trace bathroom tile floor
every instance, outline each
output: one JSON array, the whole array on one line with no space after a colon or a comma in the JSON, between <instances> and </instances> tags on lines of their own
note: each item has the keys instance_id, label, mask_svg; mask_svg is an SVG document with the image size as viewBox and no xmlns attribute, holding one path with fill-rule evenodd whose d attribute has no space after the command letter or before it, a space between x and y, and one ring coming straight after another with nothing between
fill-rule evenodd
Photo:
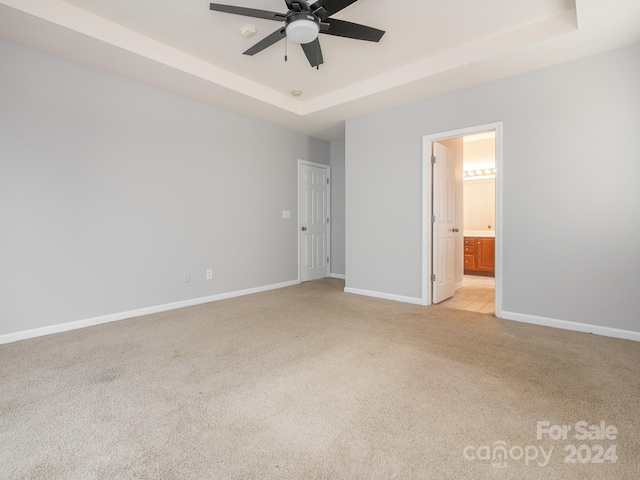
<instances>
[{"instance_id":1,"label":"bathroom tile floor","mask_svg":"<svg viewBox=\"0 0 640 480\"><path fill-rule=\"evenodd\" d=\"M464 275L464 286L458 289L453 297L439 304L451 308L482 313L493 314L495 311L495 278L479 276Z\"/></svg>"}]
</instances>

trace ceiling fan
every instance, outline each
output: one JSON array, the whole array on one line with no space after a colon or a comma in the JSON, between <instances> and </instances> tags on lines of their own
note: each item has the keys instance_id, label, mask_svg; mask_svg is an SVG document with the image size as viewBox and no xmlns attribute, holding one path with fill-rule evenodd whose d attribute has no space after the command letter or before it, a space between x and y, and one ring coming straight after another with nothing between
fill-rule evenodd
<instances>
[{"instance_id":1,"label":"ceiling fan","mask_svg":"<svg viewBox=\"0 0 640 480\"><path fill-rule=\"evenodd\" d=\"M386 32L378 29L346 21L330 18L331 16L357 1L358 0L318 0L310 5L307 1L285 0L288 9L287 13L281 13L242 7L214 3L210 3L210 10L251 17L285 22L285 26L272 33L244 52L245 55L254 55L285 38L300 44L311 66L319 68L323 61L322 53L318 37L319 33L367 41L378 42Z\"/></svg>"}]
</instances>

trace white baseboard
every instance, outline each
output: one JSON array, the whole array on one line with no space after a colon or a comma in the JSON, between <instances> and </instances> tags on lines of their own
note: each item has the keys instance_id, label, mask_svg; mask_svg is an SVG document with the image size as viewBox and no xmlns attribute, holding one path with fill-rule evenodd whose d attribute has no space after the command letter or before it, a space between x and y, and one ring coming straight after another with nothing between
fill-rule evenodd
<instances>
[{"instance_id":1,"label":"white baseboard","mask_svg":"<svg viewBox=\"0 0 640 480\"><path fill-rule=\"evenodd\" d=\"M346 279L346 275L344 274L330 273L329 277L332 278L340 279L344 280Z\"/></svg>"},{"instance_id":2,"label":"white baseboard","mask_svg":"<svg viewBox=\"0 0 640 480\"><path fill-rule=\"evenodd\" d=\"M373 297L384 299L397 301L405 303L415 304L419 305L423 305L423 302L421 298L403 296L379 292L359 289L347 287L343 288L345 293L349 293Z\"/></svg>"},{"instance_id":3,"label":"white baseboard","mask_svg":"<svg viewBox=\"0 0 640 480\"><path fill-rule=\"evenodd\" d=\"M280 283L220 294L192 299L128 311L60 324L0 335L0 344L4 344L13 342L77 329L145 315L167 311L226 299L272 290L300 284L298 280Z\"/></svg>"},{"instance_id":4,"label":"white baseboard","mask_svg":"<svg viewBox=\"0 0 640 480\"><path fill-rule=\"evenodd\" d=\"M111 322L156 313L212 302L286 287L300 284L299 280L280 283L198 298L107 315L55 325L0 335L0 345L13 342ZM640 332L555 319L526 314L505 311L495 312L499 318L550 327L636 341L640 342ZM413 304L423 305L422 299L354 288L345 287L343 292ZM344 275L336 274L331 274L331 278L340 278L344 279Z\"/></svg>"},{"instance_id":5,"label":"white baseboard","mask_svg":"<svg viewBox=\"0 0 640 480\"><path fill-rule=\"evenodd\" d=\"M637 332L609 327L593 325L563 320L505 311L501 311L499 317L504 319L527 323L581 332L616 338L625 339L635 341L640 341L640 332Z\"/></svg>"}]
</instances>

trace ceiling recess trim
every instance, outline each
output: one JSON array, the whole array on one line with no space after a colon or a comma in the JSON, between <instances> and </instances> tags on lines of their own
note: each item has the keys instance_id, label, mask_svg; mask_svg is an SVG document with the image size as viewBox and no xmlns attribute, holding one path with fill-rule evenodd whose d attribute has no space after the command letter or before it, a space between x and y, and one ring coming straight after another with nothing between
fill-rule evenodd
<instances>
[{"instance_id":1,"label":"ceiling recess trim","mask_svg":"<svg viewBox=\"0 0 640 480\"><path fill-rule=\"evenodd\" d=\"M4 5L54 24L204 80L210 83L271 105L298 116L306 116L442 73L459 68L464 68L546 40L577 31L578 23L576 7L538 21L499 33L405 66L323 95L302 100L292 97L288 93L277 91L150 38L60 0L0 0Z\"/></svg>"},{"instance_id":2,"label":"ceiling recess trim","mask_svg":"<svg viewBox=\"0 0 640 480\"><path fill-rule=\"evenodd\" d=\"M550 17L487 37L480 40L431 57L327 94L307 100L303 104L303 115L314 113L338 105L400 86L441 73L502 55L532 44L577 31L577 12L575 8Z\"/></svg>"},{"instance_id":3,"label":"ceiling recess trim","mask_svg":"<svg viewBox=\"0 0 640 480\"><path fill-rule=\"evenodd\" d=\"M190 55L98 16L60 0L2 0L0 3L33 16L117 47L224 87L254 98L296 114L302 115L301 102L293 99L288 96Z\"/></svg>"}]
</instances>

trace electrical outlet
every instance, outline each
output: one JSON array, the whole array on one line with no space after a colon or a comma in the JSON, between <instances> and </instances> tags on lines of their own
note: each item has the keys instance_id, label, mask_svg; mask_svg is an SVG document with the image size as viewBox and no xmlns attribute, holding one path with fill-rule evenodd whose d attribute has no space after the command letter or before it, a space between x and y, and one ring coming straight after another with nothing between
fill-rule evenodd
<instances>
[{"instance_id":1,"label":"electrical outlet","mask_svg":"<svg viewBox=\"0 0 640 480\"><path fill-rule=\"evenodd\" d=\"M211 280L213 276L213 274L212 269L207 269L206 272L206 278L207 280Z\"/></svg>"},{"instance_id":2,"label":"electrical outlet","mask_svg":"<svg viewBox=\"0 0 640 480\"><path fill-rule=\"evenodd\" d=\"M186 283L190 282L190 272L184 272L183 280L185 284Z\"/></svg>"},{"instance_id":3,"label":"electrical outlet","mask_svg":"<svg viewBox=\"0 0 640 480\"><path fill-rule=\"evenodd\" d=\"M286 219L290 219L291 217L291 211L289 210L283 210L283 218Z\"/></svg>"}]
</instances>

